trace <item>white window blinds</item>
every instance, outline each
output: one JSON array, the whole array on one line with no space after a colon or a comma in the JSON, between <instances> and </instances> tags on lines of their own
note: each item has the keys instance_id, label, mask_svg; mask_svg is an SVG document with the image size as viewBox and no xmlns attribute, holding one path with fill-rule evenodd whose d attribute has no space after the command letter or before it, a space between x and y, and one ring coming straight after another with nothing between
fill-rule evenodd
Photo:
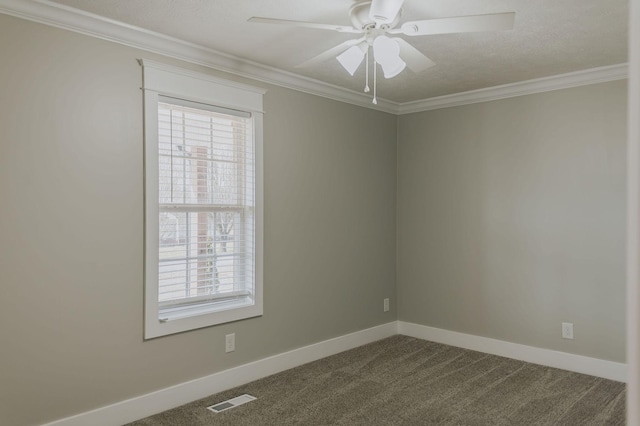
<instances>
[{"instance_id":1,"label":"white window blinds","mask_svg":"<svg viewBox=\"0 0 640 426\"><path fill-rule=\"evenodd\" d=\"M158 292L159 316L160 321L196 314L203 308L216 307L226 309L254 303L254 189L255 175L253 141L253 121L249 113L159 96L158 105Z\"/></svg>"}]
</instances>

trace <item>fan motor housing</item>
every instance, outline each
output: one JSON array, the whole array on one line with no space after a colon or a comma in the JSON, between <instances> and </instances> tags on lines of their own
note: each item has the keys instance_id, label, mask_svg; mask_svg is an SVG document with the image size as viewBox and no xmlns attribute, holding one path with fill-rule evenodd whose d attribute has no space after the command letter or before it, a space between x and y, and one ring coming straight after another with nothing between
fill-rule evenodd
<instances>
[{"instance_id":1,"label":"fan motor housing","mask_svg":"<svg viewBox=\"0 0 640 426\"><path fill-rule=\"evenodd\" d=\"M371 3L371 1L365 1L356 4L352 6L349 12L352 23L355 28L364 30L372 28L376 25L374 21L370 18L369 14ZM396 16L393 22L389 23L387 28L392 28L396 26L399 21L401 16L402 10L400 10Z\"/></svg>"}]
</instances>

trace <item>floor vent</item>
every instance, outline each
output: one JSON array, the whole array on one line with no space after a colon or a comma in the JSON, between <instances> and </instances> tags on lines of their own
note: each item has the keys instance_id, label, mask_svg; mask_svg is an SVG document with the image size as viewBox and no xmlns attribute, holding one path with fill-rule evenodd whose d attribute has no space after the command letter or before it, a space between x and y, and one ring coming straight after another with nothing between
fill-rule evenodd
<instances>
[{"instance_id":1,"label":"floor vent","mask_svg":"<svg viewBox=\"0 0 640 426\"><path fill-rule=\"evenodd\" d=\"M219 413L246 403L257 399L256 397L246 394L240 396L209 406L206 408L215 413Z\"/></svg>"}]
</instances>

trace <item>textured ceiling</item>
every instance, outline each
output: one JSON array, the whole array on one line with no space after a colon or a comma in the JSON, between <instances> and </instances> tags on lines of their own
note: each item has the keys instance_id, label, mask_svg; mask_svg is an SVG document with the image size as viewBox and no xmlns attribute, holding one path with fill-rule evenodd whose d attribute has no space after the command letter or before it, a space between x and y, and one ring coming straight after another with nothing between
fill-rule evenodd
<instances>
[{"instance_id":1,"label":"textured ceiling","mask_svg":"<svg viewBox=\"0 0 640 426\"><path fill-rule=\"evenodd\" d=\"M628 0L405 0L401 21L516 11L515 26L511 31L442 35L404 38L435 62L436 66L416 74L407 69L391 80L379 79L378 96L400 103L598 67L627 62ZM360 92L364 84L364 66L352 77L333 59L311 68L296 68L297 65L329 48L358 35L296 27L288 27L246 22L250 17L257 16L347 25L351 25L348 11L355 1L347 0L99 0L50 0L57 3L174 37L266 65Z\"/></svg>"}]
</instances>

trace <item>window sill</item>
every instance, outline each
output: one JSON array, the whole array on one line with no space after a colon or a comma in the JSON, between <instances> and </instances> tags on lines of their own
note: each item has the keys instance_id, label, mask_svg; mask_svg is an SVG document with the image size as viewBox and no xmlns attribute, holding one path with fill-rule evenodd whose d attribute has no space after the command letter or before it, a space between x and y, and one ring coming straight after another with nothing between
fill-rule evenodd
<instances>
[{"instance_id":1,"label":"window sill","mask_svg":"<svg viewBox=\"0 0 640 426\"><path fill-rule=\"evenodd\" d=\"M162 323L202 315L213 314L229 310L253 306L255 302L249 294L245 294L241 296L235 296L229 299L215 300L209 302L192 305L174 306L159 309L159 321Z\"/></svg>"}]
</instances>

